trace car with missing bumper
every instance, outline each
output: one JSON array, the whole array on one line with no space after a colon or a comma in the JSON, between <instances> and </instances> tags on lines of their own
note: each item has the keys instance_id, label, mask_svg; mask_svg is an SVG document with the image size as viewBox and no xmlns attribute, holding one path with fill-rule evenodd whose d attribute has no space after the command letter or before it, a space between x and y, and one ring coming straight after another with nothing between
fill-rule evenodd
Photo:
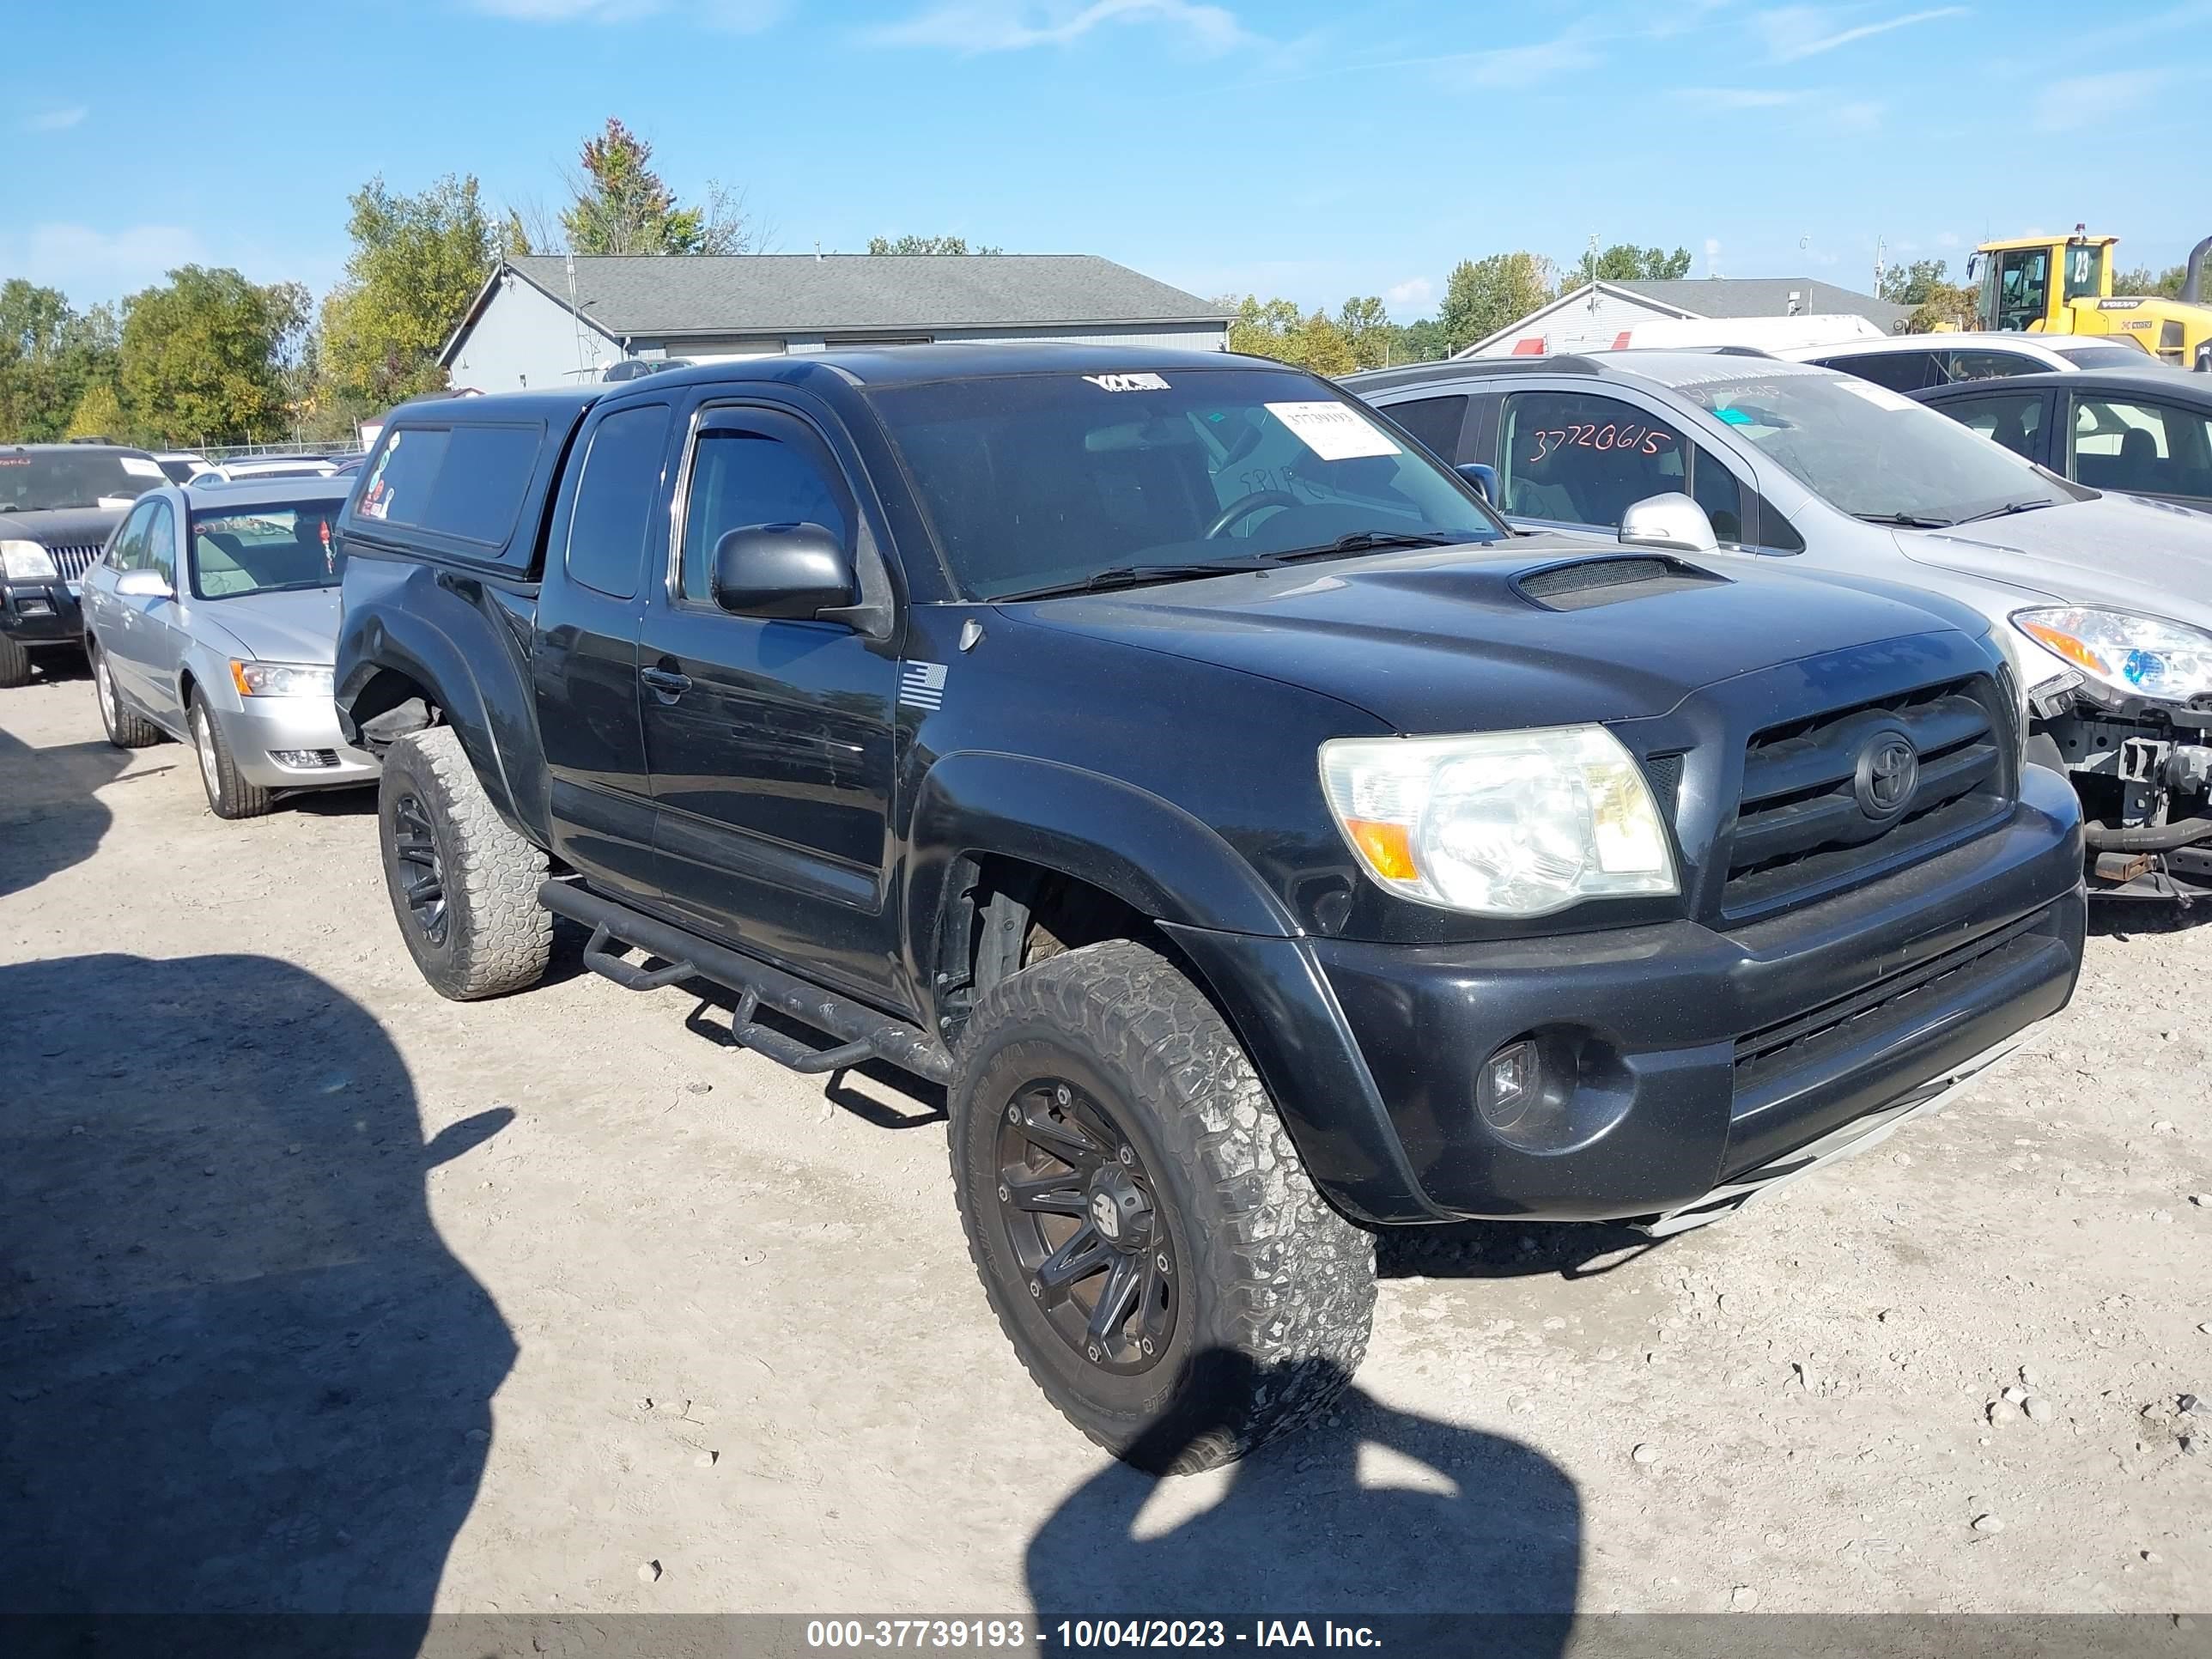
<instances>
[{"instance_id":1,"label":"car with missing bumper","mask_svg":"<svg viewBox=\"0 0 2212 1659\"><path fill-rule=\"evenodd\" d=\"M76 656L82 634L79 587L84 575L135 499L165 479L153 455L115 446L71 443L0 446L0 688L27 684L36 657Z\"/></svg>"},{"instance_id":2,"label":"car with missing bumper","mask_svg":"<svg viewBox=\"0 0 2212 1659\"><path fill-rule=\"evenodd\" d=\"M2099 430L2095 466L2075 483L1949 422L1911 398L1863 379L1736 348L1721 352L1627 351L1524 361L1440 363L1351 375L1345 385L1415 430L1436 453L1481 471L1510 520L1534 528L1617 537L1637 505L1668 495L1669 546L1733 575L1753 564L1908 583L1975 608L2021 672L2035 757L2071 775L2083 798L2091 891L2105 896L2172 899L2212 894L2212 516L2090 484L2124 465L2122 422ZM2050 394L2014 397L2002 380L1985 387L1992 436ZM2151 368L2145 386L2172 386L2190 377Z\"/></svg>"},{"instance_id":3,"label":"car with missing bumper","mask_svg":"<svg viewBox=\"0 0 2212 1659\"><path fill-rule=\"evenodd\" d=\"M1025 1367L1074 1424L1125 1456L1157 1425L1188 1468L1230 1457L1322 1407L1364 1352L1373 1301L1375 1231L1478 1218L1636 1218L1658 1231L1709 1218L1936 1103L2070 996L2084 925L2077 807L2063 778L2023 762L2012 670L1981 617L1907 591L1509 532L1466 482L1360 404L1304 372L1250 360L1063 346L927 346L702 365L617 386L421 404L395 411L349 500L336 698L349 735L382 756L380 838L399 934L431 985L458 1000L520 991L544 973L555 915L589 929L584 963L641 994L701 975L732 989L736 1042L808 1073L882 1060L946 1085L954 1191L986 1296Z\"/></svg>"},{"instance_id":4,"label":"car with missing bumper","mask_svg":"<svg viewBox=\"0 0 2212 1659\"><path fill-rule=\"evenodd\" d=\"M84 576L82 636L105 732L115 745L137 749L170 737L191 745L211 811L227 820L262 815L289 793L374 782L376 761L341 736L330 696L343 563L333 527L346 492L342 483L269 481L249 483L156 487L140 499Z\"/></svg>"}]
</instances>

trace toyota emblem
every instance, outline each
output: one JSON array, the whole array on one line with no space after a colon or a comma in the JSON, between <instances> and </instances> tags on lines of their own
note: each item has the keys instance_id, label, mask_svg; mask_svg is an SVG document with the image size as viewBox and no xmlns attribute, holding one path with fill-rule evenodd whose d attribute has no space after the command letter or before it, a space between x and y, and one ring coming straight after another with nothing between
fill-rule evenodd
<instances>
[{"instance_id":1,"label":"toyota emblem","mask_svg":"<svg viewBox=\"0 0 2212 1659\"><path fill-rule=\"evenodd\" d=\"M1919 757L1911 740L1902 733L1893 730L1879 732L1862 748L1855 768L1854 793L1861 810L1869 819L1883 823L1899 816L1910 806L1917 790Z\"/></svg>"}]
</instances>

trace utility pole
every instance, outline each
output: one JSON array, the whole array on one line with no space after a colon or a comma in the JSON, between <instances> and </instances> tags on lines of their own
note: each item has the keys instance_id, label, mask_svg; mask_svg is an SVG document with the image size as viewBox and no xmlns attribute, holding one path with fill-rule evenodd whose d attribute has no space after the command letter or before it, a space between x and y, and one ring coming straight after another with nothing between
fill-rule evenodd
<instances>
[{"instance_id":1,"label":"utility pole","mask_svg":"<svg viewBox=\"0 0 2212 1659\"><path fill-rule=\"evenodd\" d=\"M1879 234L1875 252L1874 270L1874 290L1877 297L1881 295L1886 274L1886 242Z\"/></svg>"}]
</instances>

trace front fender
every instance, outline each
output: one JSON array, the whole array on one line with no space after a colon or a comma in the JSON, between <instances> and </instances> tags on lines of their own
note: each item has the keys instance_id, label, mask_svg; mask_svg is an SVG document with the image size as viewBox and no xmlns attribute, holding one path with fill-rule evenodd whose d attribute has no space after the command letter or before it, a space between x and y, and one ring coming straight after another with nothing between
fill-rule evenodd
<instances>
[{"instance_id":1,"label":"front fender","mask_svg":"<svg viewBox=\"0 0 2212 1659\"><path fill-rule=\"evenodd\" d=\"M924 1006L933 1003L932 981L951 869L963 857L1004 856L1062 872L1112 894L1151 920L1219 932L1288 939L1300 932L1292 915L1245 860L1209 826L1167 799L1118 780L1054 762L991 751L966 751L939 758L922 779L909 823L903 896L909 975Z\"/></svg>"}]
</instances>

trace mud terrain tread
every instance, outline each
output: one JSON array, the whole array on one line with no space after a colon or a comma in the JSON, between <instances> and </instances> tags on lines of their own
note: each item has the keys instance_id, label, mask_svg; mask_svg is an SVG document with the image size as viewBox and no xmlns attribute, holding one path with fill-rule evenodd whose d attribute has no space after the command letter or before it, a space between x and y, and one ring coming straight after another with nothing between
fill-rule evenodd
<instances>
[{"instance_id":1,"label":"mud terrain tread","mask_svg":"<svg viewBox=\"0 0 2212 1659\"><path fill-rule=\"evenodd\" d=\"M1328 1406L1360 1362L1368 1341L1376 1294L1374 1238L1331 1210L1316 1189L1243 1048L1209 1000L1168 959L1138 942L1115 939L1060 954L1000 982L979 1002L964 1036L956 1093L969 1091L993 1029L1032 1017L1085 1036L1142 1097L1164 1106L1155 1122L1213 1195L1215 1216L1191 1218L1193 1266L1213 1288L1217 1310L1206 1338L1254 1361L1260 1384L1237 1419L1193 1437L1164 1471L1186 1474L1230 1461L1306 1422ZM999 1320L1030 1374L1050 1397L1053 1392L1003 1312ZM1127 1443L1077 1422L1091 1439L1119 1454ZM968 1243L980 1274L987 1270L972 1223ZM960 1138L953 1138L957 1179Z\"/></svg>"},{"instance_id":2,"label":"mud terrain tread","mask_svg":"<svg viewBox=\"0 0 2212 1659\"><path fill-rule=\"evenodd\" d=\"M549 868L545 853L510 828L491 803L452 726L437 726L402 738L386 756L381 794L412 774L441 829L452 950L441 958L442 973L435 974L417 947L418 937L397 890L392 896L402 931L433 988L453 1000L472 1000L504 994L534 985L544 976L550 957L554 921L537 896ZM387 821L380 810L380 830Z\"/></svg>"}]
</instances>

